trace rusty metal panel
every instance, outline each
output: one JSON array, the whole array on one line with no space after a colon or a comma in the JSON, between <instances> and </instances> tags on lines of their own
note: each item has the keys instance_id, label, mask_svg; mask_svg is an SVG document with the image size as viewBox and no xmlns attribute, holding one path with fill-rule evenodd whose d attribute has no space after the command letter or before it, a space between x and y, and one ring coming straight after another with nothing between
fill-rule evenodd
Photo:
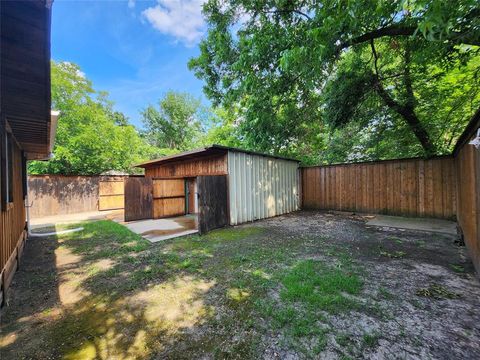
<instances>
[{"instance_id":1,"label":"rusty metal panel","mask_svg":"<svg viewBox=\"0 0 480 360\"><path fill-rule=\"evenodd\" d=\"M241 152L229 151L228 156L229 188L230 220L230 224L234 225L288 213L299 209L299 185L298 166L297 162Z\"/></svg>"}]
</instances>

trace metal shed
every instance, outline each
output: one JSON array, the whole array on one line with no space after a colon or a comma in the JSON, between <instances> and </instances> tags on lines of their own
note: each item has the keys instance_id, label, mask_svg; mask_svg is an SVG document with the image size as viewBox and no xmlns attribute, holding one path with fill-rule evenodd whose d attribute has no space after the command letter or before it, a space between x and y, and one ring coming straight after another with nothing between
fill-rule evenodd
<instances>
[{"instance_id":1,"label":"metal shed","mask_svg":"<svg viewBox=\"0 0 480 360\"><path fill-rule=\"evenodd\" d=\"M129 179L130 182L143 183L130 196L128 183L125 189L125 212L126 220L136 220L138 216L155 218L192 214L197 216L200 232L205 232L213 228L230 224L234 225L275 216L298 210L300 205L299 176L299 164L297 160L217 145L168 156L136 165L145 169L145 179Z\"/></svg>"}]
</instances>

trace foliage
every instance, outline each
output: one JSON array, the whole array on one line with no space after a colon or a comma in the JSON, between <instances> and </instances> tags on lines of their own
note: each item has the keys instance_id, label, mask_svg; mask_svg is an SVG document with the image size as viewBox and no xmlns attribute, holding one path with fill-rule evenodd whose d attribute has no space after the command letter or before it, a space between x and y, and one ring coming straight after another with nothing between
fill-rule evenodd
<instances>
[{"instance_id":1,"label":"foliage","mask_svg":"<svg viewBox=\"0 0 480 360\"><path fill-rule=\"evenodd\" d=\"M93 89L91 81L86 78L77 65L67 62L52 62L51 80L52 88L52 107L60 112L57 128L53 158L47 162L36 161L29 163L29 173L34 174L48 173L53 174L98 174L110 170L116 170L130 172L133 164L151 157L155 152L139 135L134 127L128 124L128 120L123 114L113 111L111 103L104 92L97 92Z\"/></svg>"},{"instance_id":2,"label":"foliage","mask_svg":"<svg viewBox=\"0 0 480 360\"><path fill-rule=\"evenodd\" d=\"M215 144L233 147L244 147L238 126L238 112L231 109L217 108L212 110L210 115L208 118L208 129L201 139L202 144L206 146L213 144Z\"/></svg>"},{"instance_id":3,"label":"foliage","mask_svg":"<svg viewBox=\"0 0 480 360\"><path fill-rule=\"evenodd\" d=\"M198 144L202 131L202 117L203 115L200 101L187 93L180 93L169 90L159 102L158 109L150 105L142 112L143 122L145 126L145 130L144 135L150 144L160 148L166 148L182 150L188 150Z\"/></svg>"},{"instance_id":4,"label":"foliage","mask_svg":"<svg viewBox=\"0 0 480 360\"><path fill-rule=\"evenodd\" d=\"M207 36L200 44L200 55L190 61L189 66L205 82L204 91L215 104L229 108L235 104L240 110L239 133L247 146L274 153L295 153L307 163L334 160L344 161L355 158L360 149L366 158L377 159L392 157L441 154L449 152L468 119L480 105L479 78L480 8L476 0L445 1L435 0L404 1L323 1L209 0L203 7L209 27ZM330 146L333 141L340 148L341 156Z\"/></svg>"}]
</instances>

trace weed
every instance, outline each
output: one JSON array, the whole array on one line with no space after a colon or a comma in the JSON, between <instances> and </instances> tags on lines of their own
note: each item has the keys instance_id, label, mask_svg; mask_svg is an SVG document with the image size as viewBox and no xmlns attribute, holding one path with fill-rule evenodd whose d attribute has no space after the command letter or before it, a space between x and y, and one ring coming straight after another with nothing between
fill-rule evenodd
<instances>
[{"instance_id":1,"label":"weed","mask_svg":"<svg viewBox=\"0 0 480 360\"><path fill-rule=\"evenodd\" d=\"M395 297L393 294L383 287L380 287L378 291L380 296L381 296L385 299L390 300L394 299Z\"/></svg>"},{"instance_id":2,"label":"weed","mask_svg":"<svg viewBox=\"0 0 480 360\"><path fill-rule=\"evenodd\" d=\"M449 266L454 272L459 273L465 273L465 268L463 266L455 264L449 264Z\"/></svg>"},{"instance_id":3,"label":"weed","mask_svg":"<svg viewBox=\"0 0 480 360\"><path fill-rule=\"evenodd\" d=\"M380 335L377 333L367 333L362 336L363 343L364 345L369 348L373 348L373 347L377 346L380 338Z\"/></svg>"},{"instance_id":4,"label":"weed","mask_svg":"<svg viewBox=\"0 0 480 360\"><path fill-rule=\"evenodd\" d=\"M397 259L402 258L406 256L406 252L402 251L389 252L387 251L382 251L381 250L380 255L393 259Z\"/></svg>"},{"instance_id":5,"label":"weed","mask_svg":"<svg viewBox=\"0 0 480 360\"><path fill-rule=\"evenodd\" d=\"M436 299L453 299L458 298L461 296L460 295L449 290L441 285L437 284L433 284L426 288L419 289L415 292L417 296L428 297Z\"/></svg>"}]
</instances>

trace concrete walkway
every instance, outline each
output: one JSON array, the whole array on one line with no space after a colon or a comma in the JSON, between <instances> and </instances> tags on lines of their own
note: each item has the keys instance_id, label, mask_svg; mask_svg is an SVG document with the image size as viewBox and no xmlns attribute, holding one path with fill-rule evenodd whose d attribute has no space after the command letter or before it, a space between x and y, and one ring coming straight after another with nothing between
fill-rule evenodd
<instances>
[{"instance_id":1,"label":"concrete walkway","mask_svg":"<svg viewBox=\"0 0 480 360\"><path fill-rule=\"evenodd\" d=\"M122 224L128 228L128 229L140 235L153 243L173 238L187 235L197 233L197 220L195 215L187 215L183 216L160 219L152 219L126 222Z\"/></svg>"},{"instance_id":2,"label":"concrete walkway","mask_svg":"<svg viewBox=\"0 0 480 360\"><path fill-rule=\"evenodd\" d=\"M367 226L388 227L401 229L422 231L440 233L455 235L457 234L457 226L456 222L445 220L425 218L410 218L393 216L377 215L366 223Z\"/></svg>"},{"instance_id":3,"label":"concrete walkway","mask_svg":"<svg viewBox=\"0 0 480 360\"><path fill-rule=\"evenodd\" d=\"M123 221L123 210L113 210L109 211L97 211L68 214L57 215L30 219L30 225L32 229L54 226L58 224L74 223L92 220L102 220L107 219L117 221Z\"/></svg>"}]
</instances>

